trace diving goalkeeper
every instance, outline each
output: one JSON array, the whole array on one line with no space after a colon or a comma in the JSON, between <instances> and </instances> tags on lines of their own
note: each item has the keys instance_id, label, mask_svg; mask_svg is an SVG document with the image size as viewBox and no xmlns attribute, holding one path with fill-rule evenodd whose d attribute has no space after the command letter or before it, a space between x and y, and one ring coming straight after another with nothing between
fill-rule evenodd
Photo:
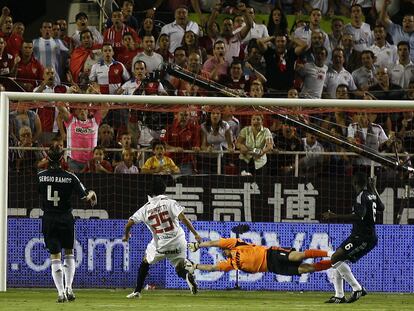
<instances>
[{"instance_id":1,"label":"diving goalkeeper","mask_svg":"<svg viewBox=\"0 0 414 311\"><path fill-rule=\"evenodd\" d=\"M328 252L324 250L314 249L305 250L304 252L297 252L294 248L286 249L279 247L270 247L257 245L245 242L240 239L232 238L223 238L219 240L189 243L188 247L193 253L200 248L217 247L221 248L226 259L213 265L209 264L193 264L187 268L191 270L197 269L207 271L221 271L240 270L247 273L270 272L283 275L299 275L305 273L311 273L324 270L331 268L331 260L324 260L310 264L302 262L307 258L328 257Z\"/></svg>"}]
</instances>

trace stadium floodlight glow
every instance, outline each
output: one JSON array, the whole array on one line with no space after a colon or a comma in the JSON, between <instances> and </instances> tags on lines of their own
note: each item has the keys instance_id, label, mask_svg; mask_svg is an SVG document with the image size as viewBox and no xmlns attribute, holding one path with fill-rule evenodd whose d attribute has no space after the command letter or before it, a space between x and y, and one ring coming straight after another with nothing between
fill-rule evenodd
<instances>
[{"instance_id":1,"label":"stadium floodlight glow","mask_svg":"<svg viewBox=\"0 0 414 311\"><path fill-rule=\"evenodd\" d=\"M27 93L21 92L1 92L0 97L0 150L1 154L0 167L0 175L1 181L0 200L1 204L0 211L0 291L6 291L7 280L6 276L7 272L7 217L8 195L8 150L9 128L9 100L34 101L46 101L79 102L102 102L156 105L200 105L198 106L210 105L225 106L225 105L257 107L298 107L351 108L355 109L368 108L380 108L387 109L391 107L396 108L414 109L414 101L384 100L348 100L326 99L295 99L275 98L219 97L198 97L182 96L136 96L114 95L76 94ZM11 203L13 203L13 198L10 199Z\"/></svg>"}]
</instances>

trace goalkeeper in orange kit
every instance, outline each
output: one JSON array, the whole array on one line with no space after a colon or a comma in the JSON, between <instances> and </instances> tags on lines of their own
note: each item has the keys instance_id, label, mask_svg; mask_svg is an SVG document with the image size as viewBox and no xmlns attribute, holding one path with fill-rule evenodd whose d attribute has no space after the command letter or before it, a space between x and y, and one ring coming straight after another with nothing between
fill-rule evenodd
<instances>
[{"instance_id":1,"label":"goalkeeper in orange kit","mask_svg":"<svg viewBox=\"0 0 414 311\"><path fill-rule=\"evenodd\" d=\"M288 249L277 247L270 247L257 245L245 242L240 239L232 238L223 238L219 240L189 243L188 248L193 252L197 251L199 248L218 247L222 249L224 255L227 259L219 262L214 265L206 264L192 264L186 268L189 270L220 271L240 270L247 273L270 272L282 275L299 275L305 273L311 273L324 270L331 268L331 260L323 260L312 264L304 263L302 261L308 258L328 257L327 251L316 249L310 249L303 252L297 252L294 248Z\"/></svg>"}]
</instances>

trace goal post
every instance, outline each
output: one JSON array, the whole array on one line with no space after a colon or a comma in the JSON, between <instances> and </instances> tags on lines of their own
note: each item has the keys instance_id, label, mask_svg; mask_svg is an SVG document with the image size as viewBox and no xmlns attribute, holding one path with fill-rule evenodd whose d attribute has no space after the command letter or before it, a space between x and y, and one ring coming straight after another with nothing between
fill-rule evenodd
<instances>
[{"instance_id":1,"label":"goal post","mask_svg":"<svg viewBox=\"0 0 414 311\"><path fill-rule=\"evenodd\" d=\"M319 99L296 99L274 98L208 97L170 96L135 96L113 95L77 94L24 93L24 92L2 92L0 95L0 131L1 135L0 148L1 157L0 164L0 178L2 186L0 192L0 201L2 205L0 209L0 291L6 291L7 283L7 218L8 196L8 152L9 130L9 100L32 101L48 101L98 103L106 102L124 104L169 105L198 106L235 106L240 107L244 106L257 107L259 112L266 111L268 108L285 107L333 108L338 109L362 109L366 108L375 109L386 109L391 107L401 109L410 109L414 110L414 101L380 100L371 101L355 100ZM13 197L9 200L13 205Z\"/></svg>"}]
</instances>

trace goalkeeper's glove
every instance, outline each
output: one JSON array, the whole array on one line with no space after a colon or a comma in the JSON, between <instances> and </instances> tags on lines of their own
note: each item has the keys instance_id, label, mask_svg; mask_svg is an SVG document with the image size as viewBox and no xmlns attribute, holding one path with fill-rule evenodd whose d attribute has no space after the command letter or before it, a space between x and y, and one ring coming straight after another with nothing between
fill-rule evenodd
<instances>
[{"instance_id":1,"label":"goalkeeper's glove","mask_svg":"<svg viewBox=\"0 0 414 311\"><path fill-rule=\"evenodd\" d=\"M195 252L200 248L199 243L200 242L190 242L192 243L188 243L188 248L191 252Z\"/></svg>"},{"instance_id":2,"label":"goalkeeper's glove","mask_svg":"<svg viewBox=\"0 0 414 311\"><path fill-rule=\"evenodd\" d=\"M196 268L195 269L196 265L197 264L195 264L191 261L187 259L185 261L185 271L186 269L189 273L193 274Z\"/></svg>"}]
</instances>

